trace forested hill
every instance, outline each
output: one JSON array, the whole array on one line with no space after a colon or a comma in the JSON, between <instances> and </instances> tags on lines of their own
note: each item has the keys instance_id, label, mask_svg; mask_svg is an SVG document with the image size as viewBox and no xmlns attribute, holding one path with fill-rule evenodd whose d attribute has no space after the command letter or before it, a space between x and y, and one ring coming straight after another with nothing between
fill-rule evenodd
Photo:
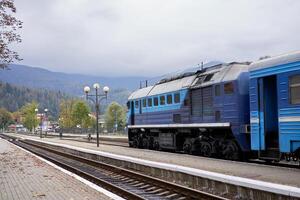
<instances>
[{"instance_id":1,"label":"forested hill","mask_svg":"<svg viewBox=\"0 0 300 200\"><path fill-rule=\"evenodd\" d=\"M0 107L3 107L12 112L19 110L22 106L29 102L36 101L42 109L47 108L48 108L50 113L53 117L57 117L59 113L59 105L61 100L69 97L63 93L59 92L55 92L46 90L36 89L30 89L25 87L10 85L12 84L1 82L0 80Z\"/></svg>"},{"instance_id":2,"label":"forested hill","mask_svg":"<svg viewBox=\"0 0 300 200\"><path fill-rule=\"evenodd\" d=\"M71 95L78 96L83 95L83 87L87 85L91 86L97 82L102 86L107 85L113 90L118 90L122 89L132 91L138 88L141 80L146 80L146 77L116 77L100 76L94 75L96 76L77 74L71 74L51 71L41 68L22 65L10 65L8 70L0 70L0 79L1 81L16 85L19 85L31 88L37 88L48 89L54 91L61 91Z\"/></svg>"},{"instance_id":3,"label":"forested hill","mask_svg":"<svg viewBox=\"0 0 300 200\"><path fill-rule=\"evenodd\" d=\"M98 82L102 86L106 85L110 87L107 104L113 101L119 102L121 105L125 105L128 97L132 91L138 88L141 80L146 80L146 77L115 77L95 76L76 74L70 74L58 72L54 72L41 68L34 67L22 65L10 65L8 70L0 70L0 81L8 83L17 86L22 86L30 88L39 89L34 91L40 91L45 89L51 91L55 91L51 94L58 94L56 92L60 91L74 97L80 98L84 95L83 91L83 87L87 85L91 87L94 83ZM13 106L11 107L15 108L18 106ZM107 102L103 101L102 104Z\"/></svg>"}]
</instances>

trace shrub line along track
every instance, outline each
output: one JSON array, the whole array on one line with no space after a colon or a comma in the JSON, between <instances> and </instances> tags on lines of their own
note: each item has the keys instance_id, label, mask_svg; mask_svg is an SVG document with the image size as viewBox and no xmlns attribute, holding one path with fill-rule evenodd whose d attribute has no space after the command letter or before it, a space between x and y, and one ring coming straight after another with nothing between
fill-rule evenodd
<instances>
[{"instance_id":1,"label":"shrub line along track","mask_svg":"<svg viewBox=\"0 0 300 200\"><path fill-rule=\"evenodd\" d=\"M145 175L125 169L111 165L78 156L73 155L60 151L49 148L24 140L13 140L9 137L1 135L2 138L10 140L13 143L64 168L77 174L114 193L127 199L176 199L180 200L187 199L227 199L222 197L211 194L190 188L169 182Z\"/></svg>"}]
</instances>

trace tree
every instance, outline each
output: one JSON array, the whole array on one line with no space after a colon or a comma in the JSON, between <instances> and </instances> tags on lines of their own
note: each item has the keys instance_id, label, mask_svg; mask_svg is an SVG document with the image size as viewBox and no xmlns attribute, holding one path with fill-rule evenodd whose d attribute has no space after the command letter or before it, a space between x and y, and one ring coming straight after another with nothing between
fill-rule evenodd
<instances>
[{"instance_id":1,"label":"tree","mask_svg":"<svg viewBox=\"0 0 300 200\"><path fill-rule=\"evenodd\" d=\"M4 108L0 108L0 127L1 129L5 128L4 129L11 123L13 123L13 121L11 113L9 112Z\"/></svg>"},{"instance_id":2,"label":"tree","mask_svg":"<svg viewBox=\"0 0 300 200\"><path fill-rule=\"evenodd\" d=\"M30 102L32 103L28 103L21 108L22 118L22 122L25 127L31 131L36 127L38 126L39 122L36 115L35 109L38 108L38 104L35 102Z\"/></svg>"},{"instance_id":3,"label":"tree","mask_svg":"<svg viewBox=\"0 0 300 200\"><path fill-rule=\"evenodd\" d=\"M72 112L74 105L76 101L72 99L68 99L70 100L63 100L60 105L60 109L59 120L60 126L64 128L69 128L74 127L74 123L72 117Z\"/></svg>"},{"instance_id":4,"label":"tree","mask_svg":"<svg viewBox=\"0 0 300 200\"><path fill-rule=\"evenodd\" d=\"M22 113L19 111L14 112L12 114L12 118L14 122L14 123L18 123L16 124L21 123Z\"/></svg>"},{"instance_id":5,"label":"tree","mask_svg":"<svg viewBox=\"0 0 300 200\"><path fill-rule=\"evenodd\" d=\"M22 22L14 17L13 14L16 13L16 8L14 4L14 0L0 0L0 68L6 68L7 64L11 63L15 60L21 60L17 52L13 51L8 47L12 43L19 43L21 42L21 38L19 34L17 34L17 30L21 28L22 28Z\"/></svg>"},{"instance_id":6,"label":"tree","mask_svg":"<svg viewBox=\"0 0 300 200\"><path fill-rule=\"evenodd\" d=\"M71 99L69 100L63 100L60 105L60 126L64 128L71 128L77 126L75 125L79 125L83 128L89 128L92 124L92 120L90 116L89 117L90 110L88 106L84 101Z\"/></svg>"},{"instance_id":7,"label":"tree","mask_svg":"<svg viewBox=\"0 0 300 200\"><path fill-rule=\"evenodd\" d=\"M48 117L51 118L51 117L55 120L59 117L59 106L61 101L70 98L69 96L63 93L59 92L52 91L39 89L34 89L20 86L12 85L8 83L0 82L0 107L5 107L8 111L13 112L18 110L24 105L29 102L35 101L38 102L40 107L49 109ZM1 68L0 71L1 74Z\"/></svg>"},{"instance_id":8,"label":"tree","mask_svg":"<svg viewBox=\"0 0 300 200\"><path fill-rule=\"evenodd\" d=\"M79 126L83 128L88 128L91 124L91 117L89 116L90 110L87 104L83 101L78 100L74 105L74 107L72 109L72 118L73 122L77 125L81 125Z\"/></svg>"},{"instance_id":9,"label":"tree","mask_svg":"<svg viewBox=\"0 0 300 200\"><path fill-rule=\"evenodd\" d=\"M114 130L114 128L117 128L117 130L123 130L126 124L126 109L116 102L112 102L108 107L105 114L105 121L107 129L110 131ZM117 124L117 127L115 127L115 124Z\"/></svg>"}]
</instances>

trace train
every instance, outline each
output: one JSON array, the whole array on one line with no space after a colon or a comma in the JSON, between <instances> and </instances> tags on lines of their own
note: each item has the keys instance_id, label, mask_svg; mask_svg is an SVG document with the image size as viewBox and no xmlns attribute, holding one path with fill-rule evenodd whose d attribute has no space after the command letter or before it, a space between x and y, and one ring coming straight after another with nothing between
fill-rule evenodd
<instances>
[{"instance_id":1,"label":"train","mask_svg":"<svg viewBox=\"0 0 300 200\"><path fill-rule=\"evenodd\" d=\"M269 57L252 62L242 62L220 63L164 78L153 85L140 88L131 93L128 99L127 126L129 146L135 148L139 148L180 152L208 157L214 157L232 160L255 158L267 161L280 161L284 159L288 161L299 161L300 155L300 51Z\"/></svg>"}]
</instances>

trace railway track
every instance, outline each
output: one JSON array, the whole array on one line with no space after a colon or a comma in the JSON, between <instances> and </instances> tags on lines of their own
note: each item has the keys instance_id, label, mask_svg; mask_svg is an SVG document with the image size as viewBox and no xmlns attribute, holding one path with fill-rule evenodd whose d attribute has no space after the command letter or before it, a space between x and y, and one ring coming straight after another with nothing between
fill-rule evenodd
<instances>
[{"instance_id":1,"label":"railway track","mask_svg":"<svg viewBox=\"0 0 300 200\"><path fill-rule=\"evenodd\" d=\"M126 199L139 199L137 200L146 199L174 199L178 200L191 199L227 199L222 197L211 194L190 188L145 175L115 166L77 156L56 150L49 148L24 140L11 139L11 138L2 135L1 137L9 140L13 143L64 168L75 173L116 194Z\"/></svg>"},{"instance_id":2,"label":"railway track","mask_svg":"<svg viewBox=\"0 0 300 200\"><path fill-rule=\"evenodd\" d=\"M300 161L296 162L287 162L283 161L277 162L268 162L260 160L254 159L248 159L250 160L238 161L234 161L237 162L249 163L253 164L270 166L277 167L281 167L295 169L300 169ZM125 147L130 148L128 144L129 143L119 142L109 141L103 140L101 141L100 139L100 144L106 145L113 146ZM96 139L95 141L94 139L89 141L86 139L79 139L72 137L63 137L62 140L67 140L85 143L96 143ZM186 153L178 151L176 152L168 151L168 152L180 154L187 155ZM47 138L57 138L57 136L47 136ZM221 158L216 158L214 157L213 159L226 160ZM195 155L191 155L197 157L201 157L203 156Z\"/></svg>"}]
</instances>

